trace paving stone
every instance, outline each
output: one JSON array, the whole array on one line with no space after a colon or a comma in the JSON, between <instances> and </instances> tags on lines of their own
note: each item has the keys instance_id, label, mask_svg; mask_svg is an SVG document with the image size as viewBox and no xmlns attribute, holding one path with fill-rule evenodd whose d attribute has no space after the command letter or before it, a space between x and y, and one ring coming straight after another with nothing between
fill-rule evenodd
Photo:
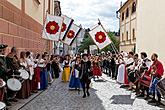
<instances>
[{"instance_id":1,"label":"paving stone","mask_svg":"<svg viewBox=\"0 0 165 110\"><path fill-rule=\"evenodd\" d=\"M82 97L82 90L79 95L78 92L73 90L72 91L68 89L68 83L65 83L61 82L61 79L56 79L53 83L47 90L43 92L37 97L26 105L20 110L158 110L162 109L163 110L165 108L161 108L147 104L147 103L148 102L143 99L139 99L135 98L135 94L122 88L119 87L121 86L115 82L117 81L111 79L105 75L103 75L99 80L99 81L94 82L93 80L91 86L92 87L90 90L91 96L84 99Z\"/></svg>"}]
</instances>

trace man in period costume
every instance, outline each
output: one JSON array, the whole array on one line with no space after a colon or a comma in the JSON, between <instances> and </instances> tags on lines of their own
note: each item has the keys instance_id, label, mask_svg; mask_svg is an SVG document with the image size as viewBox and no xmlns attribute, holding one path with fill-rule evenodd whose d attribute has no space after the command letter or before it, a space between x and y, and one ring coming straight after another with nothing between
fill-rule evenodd
<instances>
[{"instance_id":1,"label":"man in period costume","mask_svg":"<svg viewBox=\"0 0 165 110\"><path fill-rule=\"evenodd\" d=\"M81 84L83 89L83 94L84 92L83 98L85 98L87 93L87 96L90 96L89 91L89 86L91 82L90 76L92 76L91 73L91 62L88 58L87 54L83 54L82 58L83 56L83 60L81 62L81 69L79 77L80 77Z\"/></svg>"},{"instance_id":2,"label":"man in period costume","mask_svg":"<svg viewBox=\"0 0 165 110\"><path fill-rule=\"evenodd\" d=\"M136 85L136 91L137 97L144 97L145 95L145 90L147 93L147 97L144 99L148 99L149 98L149 94L148 89L149 91L148 85L150 82L151 78L150 77L150 72L149 75L147 71L149 70L149 69L151 65L151 60L147 58L147 54L145 52L141 52L141 56L142 62L139 67L138 73L137 74L139 75L139 79ZM142 92L141 93L139 92L141 89Z\"/></svg>"},{"instance_id":3,"label":"man in period costume","mask_svg":"<svg viewBox=\"0 0 165 110\"><path fill-rule=\"evenodd\" d=\"M19 67L20 66L19 63L17 55L17 51L16 47L14 47L10 50L12 51L6 56L7 68L11 70L9 73L10 73L10 76L9 77L11 78L14 72L14 75L20 75L19 71L18 73ZM16 101L15 97L17 93L17 92L12 91L8 89L8 98L12 101L17 102L17 99Z\"/></svg>"},{"instance_id":4,"label":"man in period costume","mask_svg":"<svg viewBox=\"0 0 165 110\"><path fill-rule=\"evenodd\" d=\"M153 96L152 100L149 101L149 103L156 103L156 106L159 106L161 103L161 96L156 86L159 81L162 77L164 72L164 69L162 64L158 59L158 55L154 53L151 58L153 62L153 63L150 68L148 72L151 73L152 79L151 84L149 90L149 91ZM157 102L155 99L155 94L157 94L158 100Z\"/></svg>"},{"instance_id":5,"label":"man in period costume","mask_svg":"<svg viewBox=\"0 0 165 110\"><path fill-rule=\"evenodd\" d=\"M12 105L8 102L7 97L7 93L6 88L4 83L6 83L8 78L8 74L7 76L9 70L7 68L6 62L5 51L8 46L3 44L1 44L0 47L0 87L1 85L0 90L0 101L4 101L8 107L9 106Z\"/></svg>"}]
</instances>

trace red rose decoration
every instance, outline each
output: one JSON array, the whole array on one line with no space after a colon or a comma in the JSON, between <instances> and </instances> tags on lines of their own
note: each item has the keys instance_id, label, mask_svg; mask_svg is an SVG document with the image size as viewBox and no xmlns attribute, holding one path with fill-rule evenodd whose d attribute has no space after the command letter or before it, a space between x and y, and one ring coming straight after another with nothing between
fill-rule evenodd
<instances>
[{"instance_id":1,"label":"red rose decoration","mask_svg":"<svg viewBox=\"0 0 165 110\"><path fill-rule=\"evenodd\" d=\"M75 32L72 30L70 30L67 35L67 37L71 39L75 36Z\"/></svg>"},{"instance_id":2,"label":"red rose decoration","mask_svg":"<svg viewBox=\"0 0 165 110\"><path fill-rule=\"evenodd\" d=\"M101 43L102 43L106 40L106 36L104 32L100 31L101 32L97 32L95 35L95 38L96 42Z\"/></svg>"},{"instance_id":3,"label":"red rose decoration","mask_svg":"<svg viewBox=\"0 0 165 110\"><path fill-rule=\"evenodd\" d=\"M56 34L59 30L60 26L59 28L58 22L57 24L55 21L51 21L47 23L46 28L47 33L52 34Z\"/></svg>"},{"instance_id":4,"label":"red rose decoration","mask_svg":"<svg viewBox=\"0 0 165 110\"><path fill-rule=\"evenodd\" d=\"M67 24L63 23L62 26L61 32L64 32L65 31L67 26L65 25Z\"/></svg>"}]
</instances>

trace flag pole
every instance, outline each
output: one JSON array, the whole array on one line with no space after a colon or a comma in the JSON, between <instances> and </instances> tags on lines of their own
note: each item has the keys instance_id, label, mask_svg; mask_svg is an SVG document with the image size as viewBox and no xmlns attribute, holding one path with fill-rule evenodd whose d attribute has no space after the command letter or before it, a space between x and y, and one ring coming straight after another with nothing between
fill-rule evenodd
<instances>
[{"instance_id":1,"label":"flag pole","mask_svg":"<svg viewBox=\"0 0 165 110\"><path fill-rule=\"evenodd\" d=\"M117 53L117 52L115 48L114 47L113 43L112 42L110 45L114 51L115 53L116 55Z\"/></svg>"}]
</instances>

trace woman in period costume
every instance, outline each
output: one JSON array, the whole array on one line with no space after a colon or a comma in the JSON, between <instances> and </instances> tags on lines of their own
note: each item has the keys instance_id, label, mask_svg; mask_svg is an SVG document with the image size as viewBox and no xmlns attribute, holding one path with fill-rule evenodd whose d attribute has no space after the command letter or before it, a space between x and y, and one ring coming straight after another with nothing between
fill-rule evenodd
<instances>
[{"instance_id":1,"label":"woman in period costume","mask_svg":"<svg viewBox=\"0 0 165 110\"><path fill-rule=\"evenodd\" d=\"M39 62L41 58L41 55L39 54L37 54L34 62L35 62L35 66L34 71L35 75L34 73L34 78L37 85L37 87L36 90L37 88L36 93L40 88L40 78L41 68L39 66Z\"/></svg>"},{"instance_id":2,"label":"woman in period costume","mask_svg":"<svg viewBox=\"0 0 165 110\"><path fill-rule=\"evenodd\" d=\"M125 61L122 55L121 54L118 61L119 65L118 70L117 81L118 83L123 84L125 83L125 76L126 70L125 65Z\"/></svg>"},{"instance_id":3,"label":"woman in period costume","mask_svg":"<svg viewBox=\"0 0 165 110\"><path fill-rule=\"evenodd\" d=\"M34 80L34 76L33 78L34 74L34 64L35 64L33 60L32 55L28 50L26 53L26 59L28 66L29 76L30 74L29 78L30 82L30 86L31 92L34 92L35 91L33 87L35 85Z\"/></svg>"},{"instance_id":4,"label":"woman in period costume","mask_svg":"<svg viewBox=\"0 0 165 110\"><path fill-rule=\"evenodd\" d=\"M79 89L81 84L80 81L79 77L79 73L81 69L81 61L80 57L77 57L74 62L72 68L71 75L70 84L69 82L69 87L70 89L74 88L75 89Z\"/></svg>"},{"instance_id":5,"label":"woman in period costume","mask_svg":"<svg viewBox=\"0 0 165 110\"><path fill-rule=\"evenodd\" d=\"M64 69L62 75L62 81L67 82L69 81L70 75L70 58L68 54L67 56L66 54L65 59L63 62L63 67Z\"/></svg>"},{"instance_id":6,"label":"woman in period costume","mask_svg":"<svg viewBox=\"0 0 165 110\"><path fill-rule=\"evenodd\" d=\"M41 70L40 77L40 90L45 90L47 88L48 84L48 80L47 75L48 77L46 67L47 62L46 57L43 53L42 57L43 58L39 60L39 62L38 66L39 66Z\"/></svg>"},{"instance_id":7,"label":"woman in period costume","mask_svg":"<svg viewBox=\"0 0 165 110\"><path fill-rule=\"evenodd\" d=\"M31 92L30 89L30 84L29 80L30 79L26 80L23 81L21 90L18 92L17 97L18 98L25 99L23 98L28 98L29 97ZM28 70L28 65L26 59L26 53L25 52L21 52L20 55L20 57L19 62L22 69Z\"/></svg>"},{"instance_id":8,"label":"woman in period costume","mask_svg":"<svg viewBox=\"0 0 165 110\"><path fill-rule=\"evenodd\" d=\"M99 64L98 57L99 56L96 56L93 62L92 72L93 72L94 79L95 81L95 77L96 75L98 79L99 77L97 76L102 76L101 68Z\"/></svg>"},{"instance_id":9,"label":"woman in period costume","mask_svg":"<svg viewBox=\"0 0 165 110\"><path fill-rule=\"evenodd\" d=\"M52 74L53 71L52 70L51 64L52 66L52 57L54 56L51 56L50 61L48 58L47 66L46 64L48 78L48 82L50 85L53 81ZM49 55L47 55L48 57L49 59Z\"/></svg>"}]
</instances>

